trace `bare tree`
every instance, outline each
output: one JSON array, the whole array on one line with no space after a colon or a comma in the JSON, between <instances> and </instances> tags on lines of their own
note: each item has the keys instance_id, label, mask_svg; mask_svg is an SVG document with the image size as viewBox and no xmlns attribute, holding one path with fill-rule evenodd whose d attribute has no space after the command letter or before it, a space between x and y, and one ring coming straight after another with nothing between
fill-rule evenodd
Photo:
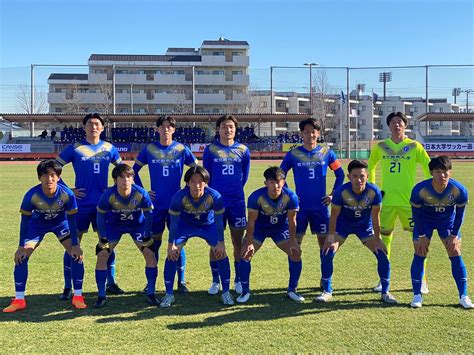
<instances>
[{"instance_id":1,"label":"bare tree","mask_svg":"<svg viewBox=\"0 0 474 355\"><path fill-rule=\"evenodd\" d=\"M32 113L46 113L48 110L48 105L46 97L46 93L43 91L35 90L34 95L34 110L31 109L31 87L26 84L20 84L17 89L16 95L18 108L23 112L31 114Z\"/></svg>"},{"instance_id":2,"label":"bare tree","mask_svg":"<svg viewBox=\"0 0 474 355\"><path fill-rule=\"evenodd\" d=\"M64 113L73 114L81 114L84 112L84 108L81 104L79 96L79 88L78 84L70 84L66 86L65 101L65 108Z\"/></svg>"},{"instance_id":3,"label":"bare tree","mask_svg":"<svg viewBox=\"0 0 474 355\"><path fill-rule=\"evenodd\" d=\"M113 85L106 82L101 82L103 83L99 83L98 88L100 91L101 102L99 103L94 105L94 110L103 114L109 114L113 112Z\"/></svg>"},{"instance_id":4,"label":"bare tree","mask_svg":"<svg viewBox=\"0 0 474 355\"><path fill-rule=\"evenodd\" d=\"M339 120L336 109L337 105L337 99L335 94L335 90L330 83L326 71L316 71L316 76L313 80L314 86L312 92L313 92L312 103L312 112L314 117L320 120L322 131L324 135L330 135L337 126Z\"/></svg>"}]
</instances>

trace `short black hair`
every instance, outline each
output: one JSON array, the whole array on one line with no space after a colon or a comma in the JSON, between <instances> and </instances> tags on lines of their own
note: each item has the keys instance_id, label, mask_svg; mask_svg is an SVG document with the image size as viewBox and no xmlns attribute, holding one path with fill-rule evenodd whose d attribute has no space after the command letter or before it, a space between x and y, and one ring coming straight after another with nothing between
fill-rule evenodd
<instances>
[{"instance_id":1,"label":"short black hair","mask_svg":"<svg viewBox=\"0 0 474 355\"><path fill-rule=\"evenodd\" d=\"M299 127L300 131L303 131L306 125L310 125L319 132L321 131L321 126L319 122L315 119L313 118L309 118L299 122Z\"/></svg>"},{"instance_id":2,"label":"short black hair","mask_svg":"<svg viewBox=\"0 0 474 355\"><path fill-rule=\"evenodd\" d=\"M273 180L278 181L283 180L286 178L286 174L285 171L277 166L271 166L264 171L264 174L263 174L266 180Z\"/></svg>"},{"instance_id":3,"label":"short black hair","mask_svg":"<svg viewBox=\"0 0 474 355\"><path fill-rule=\"evenodd\" d=\"M123 163L119 163L121 164L116 165L113 170L112 173L112 178L115 180L119 177L125 174L133 177L135 176L135 173L131 166L128 166L130 165Z\"/></svg>"},{"instance_id":4,"label":"short black hair","mask_svg":"<svg viewBox=\"0 0 474 355\"><path fill-rule=\"evenodd\" d=\"M102 124L104 127L105 123L105 122L103 118L97 113L92 113L90 114L89 114L84 117L82 122L84 126L86 125L87 121L94 118L99 120Z\"/></svg>"},{"instance_id":5,"label":"short black hair","mask_svg":"<svg viewBox=\"0 0 474 355\"><path fill-rule=\"evenodd\" d=\"M236 128L238 127L238 122L236 118L232 115L231 114L228 114L220 116L216 122L216 129L220 129L219 128L222 122L229 120L233 122L234 123Z\"/></svg>"},{"instance_id":6,"label":"short black hair","mask_svg":"<svg viewBox=\"0 0 474 355\"><path fill-rule=\"evenodd\" d=\"M208 171L203 167L199 165L197 165L190 167L186 172L184 178L185 183L188 183L191 179L192 175L197 174L201 175L202 178L205 183L208 183L210 180L210 176Z\"/></svg>"},{"instance_id":7,"label":"short black hair","mask_svg":"<svg viewBox=\"0 0 474 355\"><path fill-rule=\"evenodd\" d=\"M437 156L432 158L429 163L429 170L431 171L439 169L440 170L451 170L452 168L452 164L451 160L448 156L444 155L440 155L442 156Z\"/></svg>"},{"instance_id":8,"label":"short black hair","mask_svg":"<svg viewBox=\"0 0 474 355\"><path fill-rule=\"evenodd\" d=\"M156 127L160 127L165 121L168 121L171 127L176 128L176 120L171 116L167 115L163 115L159 117L156 122Z\"/></svg>"},{"instance_id":9,"label":"short black hair","mask_svg":"<svg viewBox=\"0 0 474 355\"><path fill-rule=\"evenodd\" d=\"M386 119L387 126L391 125L390 124L390 122L393 118L398 117L402 119L404 121L405 125L408 125L408 121L407 117L404 113L397 111L399 112L393 112L388 115Z\"/></svg>"},{"instance_id":10,"label":"short black hair","mask_svg":"<svg viewBox=\"0 0 474 355\"><path fill-rule=\"evenodd\" d=\"M349 173L354 169L360 168L361 169L368 169L368 164L364 161L359 160L355 159L356 160L353 160L349 163L348 168L347 167Z\"/></svg>"},{"instance_id":11,"label":"short black hair","mask_svg":"<svg viewBox=\"0 0 474 355\"><path fill-rule=\"evenodd\" d=\"M55 172L58 177L61 175L62 171L62 165L57 161L53 159L47 159L40 162L37 167L37 174L39 179L43 174L48 174L48 170L51 169Z\"/></svg>"}]
</instances>

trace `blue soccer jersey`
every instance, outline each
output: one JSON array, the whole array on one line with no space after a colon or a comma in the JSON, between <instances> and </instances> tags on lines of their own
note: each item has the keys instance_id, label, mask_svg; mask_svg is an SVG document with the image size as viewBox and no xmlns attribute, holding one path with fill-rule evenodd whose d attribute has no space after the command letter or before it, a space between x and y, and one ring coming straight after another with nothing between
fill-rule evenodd
<instances>
[{"instance_id":1,"label":"blue soccer jersey","mask_svg":"<svg viewBox=\"0 0 474 355\"><path fill-rule=\"evenodd\" d=\"M162 146L159 142L148 144L138 155L135 162L140 168L148 164L151 183L151 190L156 193L155 204L155 209L160 210L168 210L173 196L179 189L184 167L185 165L190 166L197 164L197 160L188 147L180 143L174 141L168 146ZM143 186L137 174L135 180L138 185ZM134 169L137 171L140 169Z\"/></svg>"},{"instance_id":2,"label":"blue soccer jersey","mask_svg":"<svg viewBox=\"0 0 474 355\"><path fill-rule=\"evenodd\" d=\"M268 190L266 187L262 187L251 194L248 199L247 210L258 212L258 216L255 222L255 230L262 231L288 230L288 223L287 214L288 210L298 210L299 208L298 196L291 190L286 187L283 188L280 196L275 200L271 199L268 194Z\"/></svg>"},{"instance_id":3,"label":"blue soccer jersey","mask_svg":"<svg viewBox=\"0 0 474 355\"><path fill-rule=\"evenodd\" d=\"M222 196L227 205L228 201L240 201L245 199L244 192L244 186L248 179L250 167L250 153L248 148L244 145L237 142L230 146L226 146L217 141L208 145L203 152L203 165L210 174L210 178L209 186L218 191Z\"/></svg>"},{"instance_id":4,"label":"blue soccer jersey","mask_svg":"<svg viewBox=\"0 0 474 355\"><path fill-rule=\"evenodd\" d=\"M371 219L372 206L377 206L381 204L382 200L381 191L373 184L367 183L364 191L360 194L354 193L350 182L348 182L337 188L334 193L332 203L335 206L341 207L341 210L337 220L336 230L346 231L349 235L353 229L363 229L367 230L372 229L372 217Z\"/></svg>"},{"instance_id":5,"label":"blue soccer jersey","mask_svg":"<svg viewBox=\"0 0 474 355\"><path fill-rule=\"evenodd\" d=\"M293 168L294 180L297 194L300 200L300 209L315 211L328 208L322 204L322 199L326 194L326 178L328 166L334 172L342 167L335 153L325 144L318 144L313 150L309 151L302 146L298 146L287 153L280 167L286 172ZM344 178L342 170L336 180L334 188L336 188L342 184Z\"/></svg>"},{"instance_id":6,"label":"blue soccer jersey","mask_svg":"<svg viewBox=\"0 0 474 355\"><path fill-rule=\"evenodd\" d=\"M84 139L82 141L69 146L60 153L56 160L63 165L72 162L76 178L75 181L75 188L81 188L85 189L86 196L78 200L79 206L96 206L101 195L108 186L108 173L110 163L117 164L121 162L120 156L116 148L110 143L102 141L95 145L89 143Z\"/></svg>"}]
</instances>

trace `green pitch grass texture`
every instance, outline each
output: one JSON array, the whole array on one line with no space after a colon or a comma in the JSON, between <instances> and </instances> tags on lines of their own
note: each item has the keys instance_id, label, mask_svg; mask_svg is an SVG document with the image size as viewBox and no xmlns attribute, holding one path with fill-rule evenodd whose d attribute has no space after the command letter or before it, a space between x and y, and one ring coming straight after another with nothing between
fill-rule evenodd
<instances>
[{"instance_id":1,"label":"green pitch grass texture","mask_svg":"<svg viewBox=\"0 0 474 355\"><path fill-rule=\"evenodd\" d=\"M351 236L335 257L334 301L327 304L314 303L314 297L319 294L320 263L316 239L308 234L303 243L303 270L298 289L307 300L301 305L286 299L288 275L287 257L268 239L252 262L251 286L252 296L248 304L229 307L221 305L220 297L206 294L211 282L207 246L203 240L195 238L186 245L187 265L186 277L191 291L188 295L176 295L176 303L169 309L149 307L140 291L145 287L144 260L127 234L117 248L117 276L119 285L127 292L121 296L109 296L106 307L97 311L91 307L97 295L94 272L96 235L90 231L84 236L83 243L86 270L84 288L88 310L73 310L69 303L57 299L63 287L62 265L63 251L53 234L49 234L29 261L29 277L27 287L27 310L13 314L0 314L1 352L129 352L360 352L470 352L474 350L474 312L460 309L456 287L451 275L450 262L439 239L433 238L429 256L427 273L430 294L425 296L422 309L412 309L408 306L412 299L410 269L413 253L411 237L397 225L392 251L392 292L400 303L394 307L383 304L371 289L377 282L376 259L355 236ZM0 241L0 307L6 307L14 293L13 270L13 256L18 244L20 215L18 211L23 196L27 189L37 183L35 165L25 163L18 165L0 165L1 214L0 223L2 230ZM474 251L474 207L468 206L463 229L463 255L468 271L472 298ZM474 164L467 162L455 162L452 175L474 193ZM246 195L263 185L263 172L266 167L279 162L264 162L252 161L250 178L246 188ZM159 296L164 295L163 270L166 248L166 242L161 246L157 287ZM70 165L63 172L64 180L73 187L73 173ZM232 255L230 236L226 230L227 254ZM334 175L328 174L328 190L333 185ZM148 182L148 170L144 168L142 180ZM290 187L294 186L291 172L288 179ZM232 279L233 265L231 256Z\"/></svg>"}]
</instances>

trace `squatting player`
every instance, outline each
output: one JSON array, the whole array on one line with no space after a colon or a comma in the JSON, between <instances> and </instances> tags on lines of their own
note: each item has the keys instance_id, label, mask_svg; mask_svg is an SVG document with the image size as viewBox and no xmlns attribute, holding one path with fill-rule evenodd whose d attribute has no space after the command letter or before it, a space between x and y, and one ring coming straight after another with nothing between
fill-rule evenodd
<instances>
[{"instance_id":1,"label":"squatting player","mask_svg":"<svg viewBox=\"0 0 474 355\"><path fill-rule=\"evenodd\" d=\"M289 282L287 294L290 299L297 302L303 302L304 298L296 292L299 279L302 269L301 250L296 238L296 215L299 207L297 195L285 186L285 172L279 167L270 167L264 171L265 186L253 192L248 199L248 216L247 231L244 241L240 268L242 288L242 294L237 298L237 302L244 303L250 299L250 290L249 281L251 269L251 257L259 250L266 238L270 237L279 248L288 255L289 271Z\"/></svg>"},{"instance_id":2,"label":"squatting player","mask_svg":"<svg viewBox=\"0 0 474 355\"><path fill-rule=\"evenodd\" d=\"M54 233L72 260L71 265L71 270L74 289L74 295L72 299L72 305L76 308L87 308L82 295L82 287L84 272L83 258L77 235L76 222L77 204L73 192L68 188L58 183L62 170L61 164L54 160L44 160L37 166L37 173L40 184L33 187L25 194L21 206L20 242L14 257L15 265L14 271L15 291L15 297L9 306L3 309L3 312L12 313L26 308L25 292L28 275L28 261L34 251L39 246L45 235L50 232Z\"/></svg>"},{"instance_id":3,"label":"squatting player","mask_svg":"<svg viewBox=\"0 0 474 355\"><path fill-rule=\"evenodd\" d=\"M142 188L133 183L134 173L133 168L126 164L119 164L113 169L112 174L115 185L107 189L102 195L97 206L97 222L99 237L99 242L96 247L97 261L95 274L98 290L98 298L93 307L101 309L106 303L107 262L110 254L119 242L123 234L129 234L144 257L146 262L145 273L147 281L147 293L146 300L148 304L158 306L159 302L155 297L155 290L157 274L157 264L153 249L153 240L151 236L152 216L153 205L149 194Z\"/></svg>"},{"instance_id":4,"label":"squatting player","mask_svg":"<svg viewBox=\"0 0 474 355\"><path fill-rule=\"evenodd\" d=\"M184 165L193 166L197 164L197 159L186 146L173 140L173 136L176 126L176 122L174 118L170 116L160 116L156 123L156 129L159 134L159 142L148 144L138 155L133 166L135 173L135 183L143 187L138 173L143 166L148 164L151 183L151 190L149 193L154 203L153 220L152 232L154 241L154 250L157 261L159 260L159 249L162 243L162 236L166 225L169 231L169 215L168 210L173 196L180 188L180 183L183 173ZM183 293L189 292L188 291L185 281L185 251L182 249L177 265L178 273L178 292Z\"/></svg>"},{"instance_id":5,"label":"squatting player","mask_svg":"<svg viewBox=\"0 0 474 355\"><path fill-rule=\"evenodd\" d=\"M396 304L396 299L388 292L390 279L390 264L386 253L386 249L380 237L380 207L382 199L381 192L376 186L367 182L367 163L358 160L354 160L349 163L347 176L349 181L336 189L333 195L328 237L323 248L322 267L322 281L323 293L315 299L319 302L329 302L332 298L332 290L333 261L335 254L350 234L355 234L368 249L372 251L378 262L378 273L382 284L381 299L383 303Z\"/></svg>"},{"instance_id":6,"label":"squatting player","mask_svg":"<svg viewBox=\"0 0 474 355\"><path fill-rule=\"evenodd\" d=\"M86 135L85 139L69 146L63 151L59 155L56 159L61 165L72 163L75 174L75 188L72 189L77 199L78 208L77 221L77 226L79 239L81 240L84 233L87 233L90 224L92 224L93 230L97 231L96 220L96 210L97 204L101 195L108 185L108 170L111 163L115 165L121 162L120 155L114 146L110 143L100 140L100 136L104 129L104 121L99 114L93 113L85 116L82 122ZM111 253L108 262L108 278L107 289L109 293L120 294L124 293L118 286L115 280L115 253ZM64 277L65 285L64 290L60 298L64 300L71 298L71 292L70 257L66 252L64 255Z\"/></svg>"},{"instance_id":7,"label":"squatting player","mask_svg":"<svg viewBox=\"0 0 474 355\"><path fill-rule=\"evenodd\" d=\"M246 217L244 187L248 179L250 167L250 153L248 148L244 145L235 141L235 137L238 125L236 118L232 115L223 115L216 121L216 128L219 133L219 141L212 143L206 147L203 153L203 165L210 174L211 178L209 186L219 192L222 196L225 207L224 226L228 223L230 231L233 247L235 275L235 290L239 295L242 291L239 273L239 263L241 256L242 241L246 226ZM219 291L219 273L217 267L217 263L211 251L210 256L210 263L213 279L212 284L209 290L209 294L217 294Z\"/></svg>"},{"instance_id":8,"label":"squatting player","mask_svg":"<svg viewBox=\"0 0 474 355\"><path fill-rule=\"evenodd\" d=\"M451 264L452 274L458 289L460 305L467 309L474 308L473 304L467 294L467 271L461 255L461 238L460 229L462 224L466 206L468 202L468 192L462 184L450 178L452 167L450 159L446 156L432 158L429 164L429 168L432 178L418 183L412 191L410 202L411 202L414 225L413 240L415 252L411 268L411 274L414 297L411 306L417 308L422 306L421 288L425 257L428 253L428 249L434 230L437 230L439 236L447 251Z\"/></svg>"},{"instance_id":9,"label":"squatting player","mask_svg":"<svg viewBox=\"0 0 474 355\"><path fill-rule=\"evenodd\" d=\"M230 277L230 265L225 249L223 216L225 209L221 195L215 190L207 186L210 179L209 174L205 168L197 165L187 169L184 178L186 186L175 194L172 200L169 211L171 219L167 257L165 264L164 274L166 293L160 304L161 307L169 307L175 300L173 293L174 278L176 271L176 263L181 250L189 238L197 236L205 240L209 245L218 265L217 269L222 283L222 300L225 305L233 305L233 299L229 291Z\"/></svg>"}]
</instances>

